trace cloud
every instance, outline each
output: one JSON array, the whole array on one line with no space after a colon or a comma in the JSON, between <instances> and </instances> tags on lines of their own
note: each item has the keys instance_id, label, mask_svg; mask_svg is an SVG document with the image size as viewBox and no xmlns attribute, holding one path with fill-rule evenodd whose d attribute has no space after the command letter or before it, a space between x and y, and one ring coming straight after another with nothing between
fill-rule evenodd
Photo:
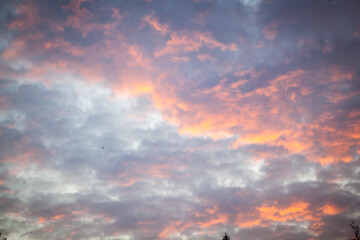
<instances>
[{"instance_id":1,"label":"cloud","mask_svg":"<svg viewBox=\"0 0 360 240\"><path fill-rule=\"evenodd\" d=\"M232 43L228 44L225 44L213 39L210 33L196 32L189 33L185 32L173 32L171 35L171 39L166 42L166 46L162 49L154 53L154 57L160 57L164 55L173 54L179 54L191 52L198 52L201 48L206 47L211 49L214 48L218 48L222 51L228 50L229 51L237 51L236 45Z\"/></svg>"},{"instance_id":2,"label":"cloud","mask_svg":"<svg viewBox=\"0 0 360 240\"><path fill-rule=\"evenodd\" d=\"M150 15L147 15L143 17L143 21L145 21L147 23L156 30L160 32L160 33L164 35L168 33L169 29L169 25L165 24L163 24L159 23L158 19L154 16Z\"/></svg>"},{"instance_id":3,"label":"cloud","mask_svg":"<svg viewBox=\"0 0 360 240\"><path fill-rule=\"evenodd\" d=\"M265 26L262 31L266 38L270 40L273 40L276 36L278 32L277 33L276 27L277 27L279 23L276 20L272 22Z\"/></svg>"},{"instance_id":4,"label":"cloud","mask_svg":"<svg viewBox=\"0 0 360 240\"><path fill-rule=\"evenodd\" d=\"M218 239L225 230L233 239L337 239L351 234L346 228L350 219L358 220L359 190L359 70L357 65L359 44L357 18L358 4L352 1L312 2L291 3L272 1L251 3L244 1L221 2L151 3L72 1L65 3L7 3L0 13L2 33L0 43L0 70L3 74L0 85L0 208L5 209L0 230L10 239L87 239L91 238L124 239Z\"/></svg>"}]
</instances>

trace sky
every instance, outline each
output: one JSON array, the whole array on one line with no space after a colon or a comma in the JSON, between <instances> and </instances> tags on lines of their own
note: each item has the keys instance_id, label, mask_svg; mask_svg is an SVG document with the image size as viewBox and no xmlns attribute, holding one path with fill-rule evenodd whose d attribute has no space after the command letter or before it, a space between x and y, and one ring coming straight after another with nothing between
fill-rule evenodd
<instances>
[{"instance_id":1,"label":"sky","mask_svg":"<svg viewBox=\"0 0 360 240\"><path fill-rule=\"evenodd\" d=\"M174 240L220 239L225 231L233 240L325 240L348 239L352 237L351 220L360 225L360 3L356 0L198 0L108 1L85 0L52 1L42 0L1 0L0 5L0 232L10 240L23 239L80 240L84 239L133 240L169 239Z\"/></svg>"}]
</instances>

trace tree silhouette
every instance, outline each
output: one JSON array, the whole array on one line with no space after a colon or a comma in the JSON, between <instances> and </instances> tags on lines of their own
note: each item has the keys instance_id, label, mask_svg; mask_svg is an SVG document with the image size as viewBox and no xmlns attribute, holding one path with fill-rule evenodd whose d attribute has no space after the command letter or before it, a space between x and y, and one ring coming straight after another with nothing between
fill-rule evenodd
<instances>
[{"instance_id":1,"label":"tree silhouette","mask_svg":"<svg viewBox=\"0 0 360 240\"><path fill-rule=\"evenodd\" d=\"M230 240L230 238L225 231L224 235L221 240Z\"/></svg>"},{"instance_id":2,"label":"tree silhouette","mask_svg":"<svg viewBox=\"0 0 360 240\"><path fill-rule=\"evenodd\" d=\"M359 227L360 226L356 226L353 220L352 223L350 225L354 231L355 236L356 237L348 240L360 240Z\"/></svg>"}]
</instances>

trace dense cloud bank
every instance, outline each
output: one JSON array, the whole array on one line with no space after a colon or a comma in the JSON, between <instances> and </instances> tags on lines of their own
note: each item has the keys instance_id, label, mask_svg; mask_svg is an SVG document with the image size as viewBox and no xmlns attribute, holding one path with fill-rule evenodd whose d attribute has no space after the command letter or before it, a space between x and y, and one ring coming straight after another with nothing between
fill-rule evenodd
<instances>
[{"instance_id":1,"label":"dense cloud bank","mask_svg":"<svg viewBox=\"0 0 360 240\"><path fill-rule=\"evenodd\" d=\"M233 239L343 239L351 237L350 221L360 222L360 97L360 14L360 2L356 0L310 1L105 1L0 1L0 231L11 239L220 239L225 230Z\"/></svg>"}]
</instances>

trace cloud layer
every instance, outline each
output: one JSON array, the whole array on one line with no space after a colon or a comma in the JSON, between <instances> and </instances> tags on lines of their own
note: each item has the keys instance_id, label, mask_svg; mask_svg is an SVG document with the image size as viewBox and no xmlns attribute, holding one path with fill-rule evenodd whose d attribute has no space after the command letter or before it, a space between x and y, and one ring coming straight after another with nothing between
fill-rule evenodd
<instances>
[{"instance_id":1,"label":"cloud layer","mask_svg":"<svg viewBox=\"0 0 360 240\"><path fill-rule=\"evenodd\" d=\"M184 1L108 1L104 2L81 0L51 2L50 1L1 1L0 6L0 210L0 231L11 239L218 239L226 231L233 239L342 239L351 237L350 220L360 221L360 170L359 165L360 143L360 54L360 5L358 1Z\"/></svg>"}]
</instances>

